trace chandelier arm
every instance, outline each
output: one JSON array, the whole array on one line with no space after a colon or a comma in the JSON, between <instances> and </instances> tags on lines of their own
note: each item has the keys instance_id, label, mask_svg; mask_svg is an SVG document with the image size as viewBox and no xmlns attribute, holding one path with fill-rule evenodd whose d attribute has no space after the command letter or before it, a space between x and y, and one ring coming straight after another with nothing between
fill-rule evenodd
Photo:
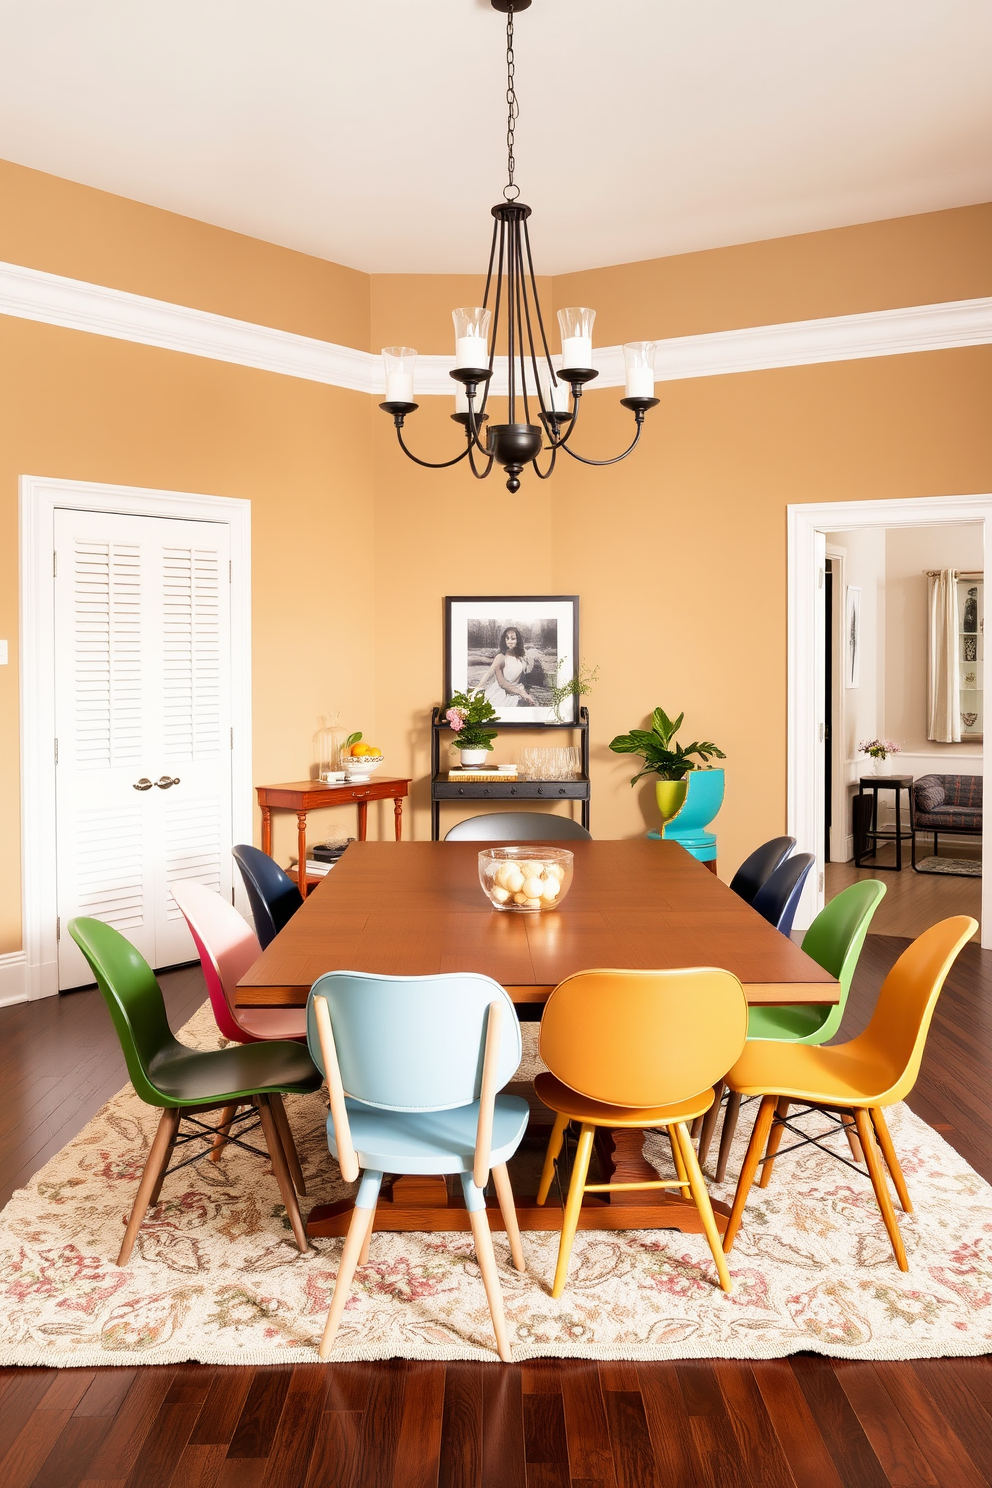
<instances>
[{"instance_id":1,"label":"chandelier arm","mask_svg":"<svg viewBox=\"0 0 992 1488\"><path fill-rule=\"evenodd\" d=\"M485 416L481 409L477 415L474 408L474 399L470 397L468 401L468 417L469 453L474 445L485 456L489 455L488 445L481 440L480 420L484 420Z\"/></svg>"},{"instance_id":2,"label":"chandelier arm","mask_svg":"<svg viewBox=\"0 0 992 1488\"><path fill-rule=\"evenodd\" d=\"M522 304L526 299L526 281L521 272L523 260L518 226L514 246L517 263L516 276L517 289L516 310L518 345L521 384L524 403L524 423L531 424L526 371L526 361L527 349L524 342ZM528 341L533 361L533 347L528 316Z\"/></svg>"},{"instance_id":3,"label":"chandelier arm","mask_svg":"<svg viewBox=\"0 0 992 1488\"><path fill-rule=\"evenodd\" d=\"M600 467L612 465L618 463L629 455L637 445L640 439L643 426L642 420L638 420L635 434L630 446L620 454L612 458L600 460L591 459L578 454L566 445L562 444L565 452L578 461L586 465Z\"/></svg>"},{"instance_id":4,"label":"chandelier arm","mask_svg":"<svg viewBox=\"0 0 992 1488\"><path fill-rule=\"evenodd\" d=\"M488 452L486 467L482 472L476 467L473 445L470 443L467 450L470 468L474 477L477 479L482 480L489 476L492 469L494 461L494 452ZM478 448L482 449L481 444Z\"/></svg>"},{"instance_id":5,"label":"chandelier arm","mask_svg":"<svg viewBox=\"0 0 992 1488\"><path fill-rule=\"evenodd\" d=\"M541 471L536 458L531 462L535 472L540 479L545 480L549 478L555 469L558 445L551 445L551 457L548 469L545 473Z\"/></svg>"},{"instance_id":6,"label":"chandelier arm","mask_svg":"<svg viewBox=\"0 0 992 1488\"><path fill-rule=\"evenodd\" d=\"M497 245L497 241L500 225L497 221L494 221L493 231L489 261L487 270L486 285L483 300L483 308L487 308L491 287L493 266L495 259Z\"/></svg>"},{"instance_id":7,"label":"chandelier arm","mask_svg":"<svg viewBox=\"0 0 992 1488\"><path fill-rule=\"evenodd\" d=\"M523 271L522 251L521 254L521 279L523 308L526 319L528 340L537 396L542 415L547 416L549 411L545 403L544 394L537 366L537 356L535 350L526 277ZM540 315L540 309L535 290L535 302L538 318ZM552 369L552 379L554 374Z\"/></svg>"},{"instance_id":8,"label":"chandelier arm","mask_svg":"<svg viewBox=\"0 0 992 1488\"><path fill-rule=\"evenodd\" d=\"M534 299L536 314L545 356L552 379L557 383L557 375L553 365L550 350L548 344L536 283L536 277L534 268L527 221L525 218L523 226L524 241L526 248L528 265Z\"/></svg>"},{"instance_id":9,"label":"chandelier arm","mask_svg":"<svg viewBox=\"0 0 992 1488\"><path fill-rule=\"evenodd\" d=\"M506 305L508 384L508 410L507 419L509 424L516 422L515 323L516 288L514 238L515 223L511 220L508 224L508 237L506 259Z\"/></svg>"},{"instance_id":10,"label":"chandelier arm","mask_svg":"<svg viewBox=\"0 0 992 1488\"><path fill-rule=\"evenodd\" d=\"M405 443L401 429L397 426L396 431L399 444L404 453L417 464L427 469L440 469L447 468L456 464L463 460L470 451L471 444L467 445L466 449L453 459L442 462L429 462L421 459L414 454Z\"/></svg>"},{"instance_id":11,"label":"chandelier arm","mask_svg":"<svg viewBox=\"0 0 992 1488\"><path fill-rule=\"evenodd\" d=\"M496 282L496 290L493 315L489 361L489 371L493 372L502 297L505 243L505 223L500 218L498 222L499 236L499 249ZM479 411L481 416L486 410L490 388L492 384L492 376L487 381Z\"/></svg>"},{"instance_id":12,"label":"chandelier arm","mask_svg":"<svg viewBox=\"0 0 992 1488\"><path fill-rule=\"evenodd\" d=\"M577 397L573 388L572 397L572 410L568 430L559 438L554 440L549 433L549 447L553 449L566 448L568 442L574 433L578 418L581 400L581 393ZM549 417L555 417L552 413Z\"/></svg>"}]
</instances>

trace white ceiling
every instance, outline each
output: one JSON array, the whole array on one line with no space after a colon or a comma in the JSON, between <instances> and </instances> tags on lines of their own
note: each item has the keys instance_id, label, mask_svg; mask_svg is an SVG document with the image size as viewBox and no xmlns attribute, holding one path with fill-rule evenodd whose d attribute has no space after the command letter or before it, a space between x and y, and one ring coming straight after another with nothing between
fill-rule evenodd
<instances>
[{"instance_id":1,"label":"white ceiling","mask_svg":"<svg viewBox=\"0 0 992 1488\"><path fill-rule=\"evenodd\" d=\"M489 212L504 183L503 17L476 0L0 0L0 157L368 271L481 271L488 246ZM992 4L987 0L535 0L517 20L518 180L532 208L537 270L555 273L992 200Z\"/></svg>"}]
</instances>

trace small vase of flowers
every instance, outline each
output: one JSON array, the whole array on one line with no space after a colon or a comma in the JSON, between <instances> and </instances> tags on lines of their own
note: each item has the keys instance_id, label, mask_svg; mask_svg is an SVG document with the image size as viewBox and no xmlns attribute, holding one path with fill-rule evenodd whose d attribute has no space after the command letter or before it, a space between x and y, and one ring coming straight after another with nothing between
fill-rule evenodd
<instances>
[{"instance_id":1,"label":"small vase of flowers","mask_svg":"<svg viewBox=\"0 0 992 1488\"><path fill-rule=\"evenodd\" d=\"M876 738L861 741L858 746L858 753L865 755L870 763L870 769L874 774L883 765L889 755L895 755L901 751L901 746L896 742L889 740Z\"/></svg>"},{"instance_id":2,"label":"small vase of flowers","mask_svg":"<svg viewBox=\"0 0 992 1488\"><path fill-rule=\"evenodd\" d=\"M496 731L486 727L489 722L498 717L497 712L481 689L455 693L449 701L445 711L445 720L457 736L450 747L458 750L462 766L473 767L485 764L487 755L494 747L493 742L497 736Z\"/></svg>"}]
</instances>

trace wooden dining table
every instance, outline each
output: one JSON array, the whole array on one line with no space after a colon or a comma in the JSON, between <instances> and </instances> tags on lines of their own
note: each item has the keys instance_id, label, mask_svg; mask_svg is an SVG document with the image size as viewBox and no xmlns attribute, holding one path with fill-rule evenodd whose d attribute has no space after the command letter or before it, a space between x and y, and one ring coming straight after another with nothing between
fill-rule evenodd
<instances>
[{"instance_id":1,"label":"wooden dining table","mask_svg":"<svg viewBox=\"0 0 992 1488\"><path fill-rule=\"evenodd\" d=\"M479 842L355 842L237 985L239 1006L304 1006L314 980L336 968L405 976L470 971L485 973L503 985L517 1005L542 1004L561 980L578 971L596 968L657 969L708 966L727 968L739 978L750 1005L835 1004L840 996L836 980L673 841L569 841L574 857L573 885L558 909L543 914L495 911L481 889L478 872ZM442 1177L401 1177L384 1187L375 1220L376 1229L468 1230L468 1213ZM667 1228L700 1231L697 1211L675 1190L588 1195L579 1227L616 1229ZM641 1153L644 1132L618 1128L605 1133L598 1149L602 1182L630 1183L658 1177ZM556 1200L539 1207L525 1193L516 1200L521 1229L560 1229L561 1210ZM306 1229L314 1236L346 1233L351 1200L312 1209ZM530 1091L532 1141L544 1140L551 1117ZM730 1209L714 1201L717 1224L722 1230ZM493 1207L489 1218L499 1228L499 1209Z\"/></svg>"}]
</instances>

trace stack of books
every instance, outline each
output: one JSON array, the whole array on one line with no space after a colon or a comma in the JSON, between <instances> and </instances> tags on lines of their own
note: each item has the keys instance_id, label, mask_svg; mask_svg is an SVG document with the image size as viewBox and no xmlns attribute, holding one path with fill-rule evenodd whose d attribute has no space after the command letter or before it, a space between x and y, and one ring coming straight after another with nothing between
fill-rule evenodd
<instances>
[{"instance_id":1,"label":"stack of books","mask_svg":"<svg viewBox=\"0 0 992 1488\"><path fill-rule=\"evenodd\" d=\"M305 866L307 875L311 877L322 877L329 873L353 839L349 838L345 843L334 845L319 844L310 848ZM293 860L294 867L298 860Z\"/></svg>"},{"instance_id":2,"label":"stack of books","mask_svg":"<svg viewBox=\"0 0 992 1488\"><path fill-rule=\"evenodd\" d=\"M496 768L491 766L471 767L462 767L450 770L447 777L449 781L494 781L507 780L512 781L517 778L517 767L515 766Z\"/></svg>"}]
</instances>

